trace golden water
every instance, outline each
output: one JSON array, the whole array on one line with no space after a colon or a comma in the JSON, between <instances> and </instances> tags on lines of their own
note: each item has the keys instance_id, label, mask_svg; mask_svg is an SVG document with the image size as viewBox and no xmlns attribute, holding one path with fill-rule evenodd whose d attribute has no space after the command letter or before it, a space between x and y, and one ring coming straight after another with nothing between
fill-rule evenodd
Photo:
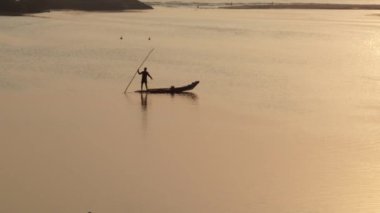
<instances>
[{"instance_id":1,"label":"golden water","mask_svg":"<svg viewBox=\"0 0 380 213\"><path fill-rule=\"evenodd\" d=\"M380 117L380 19L376 11L208 10L158 8L154 11L115 13L88 13L64 11L41 14L31 17L0 17L0 212L8 213L31 212L41 213L94 212L173 212L259 212L263 213L286 212L377 212L380 207L380 131L379 127ZM135 93L121 94L141 61L151 48L156 48L146 64L154 80L149 82L150 87L181 86L196 80L201 82L191 95L155 95L141 96ZM139 78L131 85L131 91L139 88Z\"/></svg>"}]
</instances>

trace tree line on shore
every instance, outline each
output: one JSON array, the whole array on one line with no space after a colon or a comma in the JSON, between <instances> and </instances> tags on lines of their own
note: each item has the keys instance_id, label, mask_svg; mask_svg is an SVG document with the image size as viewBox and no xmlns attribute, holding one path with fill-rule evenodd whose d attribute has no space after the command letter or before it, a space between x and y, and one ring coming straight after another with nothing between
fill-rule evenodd
<instances>
[{"instance_id":1,"label":"tree line on shore","mask_svg":"<svg viewBox=\"0 0 380 213\"><path fill-rule=\"evenodd\" d=\"M151 7L137 0L0 0L0 13L7 14L14 14L33 13L47 11L55 9L62 9L85 10L115 10L138 9L151 9Z\"/></svg>"}]
</instances>

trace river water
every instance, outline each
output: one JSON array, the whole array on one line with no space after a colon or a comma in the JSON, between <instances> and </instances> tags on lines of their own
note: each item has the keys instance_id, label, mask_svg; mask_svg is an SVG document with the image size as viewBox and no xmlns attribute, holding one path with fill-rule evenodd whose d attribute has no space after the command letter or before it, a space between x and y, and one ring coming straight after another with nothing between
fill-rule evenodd
<instances>
[{"instance_id":1,"label":"river water","mask_svg":"<svg viewBox=\"0 0 380 213\"><path fill-rule=\"evenodd\" d=\"M380 117L380 11L236 10L199 10L191 8L160 8L142 12L107 13L62 11L19 17L0 17L0 212L12 213L27 212L45 213L90 212L174 213L183 212L259 212L264 213L287 212L327 212L338 213L377 212L380 207L380 131L379 127ZM141 96L131 91L139 89L139 78L134 80L127 96L122 93L142 60L152 48L156 48L146 63L153 78L149 83L150 87L182 86L199 79L200 83L189 95L155 95Z\"/></svg>"}]
</instances>

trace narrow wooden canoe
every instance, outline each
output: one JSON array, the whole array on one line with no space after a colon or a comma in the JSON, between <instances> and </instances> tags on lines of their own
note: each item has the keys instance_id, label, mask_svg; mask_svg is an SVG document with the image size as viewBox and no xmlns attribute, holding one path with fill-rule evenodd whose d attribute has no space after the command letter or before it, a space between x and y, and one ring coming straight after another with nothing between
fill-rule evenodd
<instances>
[{"instance_id":1,"label":"narrow wooden canoe","mask_svg":"<svg viewBox=\"0 0 380 213\"><path fill-rule=\"evenodd\" d=\"M199 83L199 81L196 81L188 85L180 87L176 87L172 86L168 88L157 88L145 90L140 90L134 92L141 93L171 93L169 94L182 93L191 90L196 87Z\"/></svg>"}]
</instances>

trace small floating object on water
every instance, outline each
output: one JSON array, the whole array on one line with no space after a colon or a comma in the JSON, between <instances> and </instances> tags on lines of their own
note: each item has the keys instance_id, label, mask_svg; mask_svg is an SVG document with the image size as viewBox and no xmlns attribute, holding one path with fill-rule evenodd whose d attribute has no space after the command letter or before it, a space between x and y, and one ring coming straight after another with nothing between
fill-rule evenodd
<instances>
[{"instance_id":1,"label":"small floating object on water","mask_svg":"<svg viewBox=\"0 0 380 213\"><path fill-rule=\"evenodd\" d=\"M151 40L151 37L149 37L148 40Z\"/></svg>"},{"instance_id":2,"label":"small floating object on water","mask_svg":"<svg viewBox=\"0 0 380 213\"><path fill-rule=\"evenodd\" d=\"M123 36L122 37L121 35L120 40L123 40Z\"/></svg>"}]
</instances>

